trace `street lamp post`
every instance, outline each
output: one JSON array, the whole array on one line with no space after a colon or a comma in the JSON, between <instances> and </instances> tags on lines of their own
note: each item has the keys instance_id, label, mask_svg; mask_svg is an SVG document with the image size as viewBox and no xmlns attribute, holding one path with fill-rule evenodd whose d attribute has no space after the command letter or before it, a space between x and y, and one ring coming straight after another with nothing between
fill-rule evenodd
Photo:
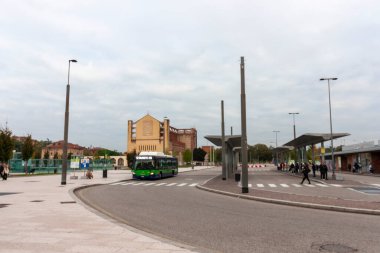
<instances>
[{"instance_id":1,"label":"street lamp post","mask_svg":"<svg viewBox=\"0 0 380 253\"><path fill-rule=\"evenodd\" d=\"M295 115L297 115L300 113L298 112L288 112L290 113L288 114L293 116L293 127L294 139L296 139L296 132L295 119ZM295 159L297 162L298 158L298 149L296 149L295 152Z\"/></svg>"},{"instance_id":2,"label":"street lamp post","mask_svg":"<svg viewBox=\"0 0 380 253\"><path fill-rule=\"evenodd\" d=\"M320 82L321 81L327 80L328 82L328 87L329 105L330 123L330 130L331 148L332 168L332 179L334 180L336 179L335 170L334 150L333 142L333 138L332 121L331 105L330 88L330 80L336 80L339 78L320 78Z\"/></svg>"},{"instance_id":3,"label":"street lamp post","mask_svg":"<svg viewBox=\"0 0 380 253\"><path fill-rule=\"evenodd\" d=\"M295 119L295 115L300 113L298 112L289 112L289 115L293 115L293 127L294 139L296 139L296 134Z\"/></svg>"},{"instance_id":4,"label":"street lamp post","mask_svg":"<svg viewBox=\"0 0 380 253\"><path fill-rule=\"evenodd\" d=\"M67 169L67 153L68 135L69 115L69 107L70 87L70 63L72 62L76 63L78 61L74 59L70 60L69 59L68 76L68 81L66 89L66 102L65 111L64 130L64 141L63 146L62 165L62 172L61 185L66 185Z\"/></svg>"},{"instance_id":5,"label":"street lamp post","mask_svg":"<svg viewBox=\"0 0 380 253\"><path fill-rule=\"evenodd\" d=\"M276 130L272 131L275 133L276 137L276 147L277 149L277 134L281 131ZM276 166L278 167L278 152L276 149Z\"/></svg>"}]
</instances>

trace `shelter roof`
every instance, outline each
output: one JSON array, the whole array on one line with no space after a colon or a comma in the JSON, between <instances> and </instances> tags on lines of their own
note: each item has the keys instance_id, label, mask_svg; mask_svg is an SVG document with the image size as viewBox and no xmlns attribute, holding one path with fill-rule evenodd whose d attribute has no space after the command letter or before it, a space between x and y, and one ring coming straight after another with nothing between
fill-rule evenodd
<instances>
[{"instance_id":1,"label":"shelter roof","mask_svg":"<svg viewBox=\"0 0 380 253\"><path fill-rule=\"evenodd\" d=\"M278 147L274 148L273 147L272 152L277 153L285 152L291 150L295 149L294 148L293 146L282 146Z\"/></svg>"},{"instance_id":2,"label":"shelter roof","mask_svg":"<svg viewBox=\"0 0 380 253\"><path fill-rule=\"evenodd\" d=\"M292 140L285 144L283 145L285 146L302 147L309 145L311 145L323 142L330 140L331 136L330 133L306 133ZM335 139L343 137L350 135L349 133L333 133L333 139Z\"/></svg>"},{"instance_id":3,"label":"shelter roof","mask_svg":"<svg viewBox=\"0 0 380 253\"><path fill-rule=\"evenodd\" d=\"M226 135L225 138L225 142L232 148L241 147L241 135ZM215 145L218 146L222 146L222 136L218 135L207 135L209 136L205 136L205 138Z\"/></svg>"}]
</instances>

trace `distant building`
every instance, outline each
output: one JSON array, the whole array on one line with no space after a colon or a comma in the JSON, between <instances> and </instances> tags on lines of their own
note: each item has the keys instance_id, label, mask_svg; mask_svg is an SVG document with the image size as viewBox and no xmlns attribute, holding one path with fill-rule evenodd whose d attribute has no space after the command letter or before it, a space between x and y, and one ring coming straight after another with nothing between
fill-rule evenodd
<instances>
[{"instance_id":1,"label":"distant building","mask_svg":"<svg viewBox=\"0 0 380 253\"><path fill-rule=\"evenodd\" d=\"M214 159L215 154L214 150L214 146L202 146L202 149L207 153L205 157L205 162L215 162L215 157Z\"/></svg>"},{"instance_id":2,"label":"distant building","mask_svg":"<svg viewBox=\"0 0 380 253\"><path fill-rule=\"evenodd\" d=\"M178 158L181 164L183 160L183 152L187 149L192 150L197 147L197 131L195 128L183 129L178 129L171 126L169 119L165 118L164 121L160 121L148 114L134 122L131 120L128 121L127 153L131 153L136 152L137 154L143 151L150 151L163 152L174 156Z\"/></svg>"},{"instance_id":3,"label":"distant building","mask_svg":"<svg viewBox=\"0 0 380 253\"><path fill-rule=\"evenodd\" d=\"M62 159L63 149L63 145L64 141L63 140L61 141L54 142L50 144L43 148L41 153L41 157L42 159L47 151L49 154L49 159L53 159L55 154L57 153L59 159ZM83 156L83 151L84 153L85 148L76 144L68 143L67 148L67 154L70 154L70 152L72 156Z\"/></svg>"},{"instance_id":4,"label":"distant building","mask_svg":"<svg viewBox=\"0 0 380 253\"><path fill-rule=\"evenodd\" d=\"M342 147L342 151L334 152L334 156L336 157L336 167L344 171L352 171L355 163L361 164L361 172L369 172L370 164L375 174L376 173L379 174L380 172L380 141L375 142L371 141L369 142L364 142L357 144L351 145L347 145ZM327 156L331 157L331 154L327 154Z\"/></svg>"},{"instance_id":5,"label":"distant building","mask_svg":"<svg viewBox=\"0 0 380 253\"><path fill-rule=\"evenodd\" d=\"M12 136L12 138L15 142L16 141L23 143L26 141L27 137L28 136L14 136L16 135ZM32 144L35 145L38 141L33 139L32 140Z\"/></svg>"}]
</instances>

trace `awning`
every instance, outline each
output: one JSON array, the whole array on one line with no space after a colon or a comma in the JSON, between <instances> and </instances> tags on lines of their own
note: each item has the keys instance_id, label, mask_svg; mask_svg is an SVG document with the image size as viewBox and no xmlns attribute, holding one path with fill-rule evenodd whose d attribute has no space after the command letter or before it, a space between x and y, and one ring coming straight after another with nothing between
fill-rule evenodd
<instances>
[{"instance_id":1,"label":"awning","mask_svg":"<svg viewBox=\"0 0 380 253\"><path fill-rule=\"evenodd\" d=\"M297 148L299 147L303 147L320 143L327 141L331 139L331 134L329 133L306 133L287 143L282 146L291 146ZM333 139L341 138L342 137L348 136L351 134L347 133L333 133Z\"/></svg>"},{"instance_id":2,"label":"awning","mask_svg":"<svg viewBox=\"0 0 380 253\"><path fill-rule=\"evenodd\" d=\"M232 148L233 148L241 147L241 135L226 135L225 138L225 142ZM222 136L218 135L209 135L204 137L205 138L215 145L218 146L222 146Z\"/></svg>"}]
</instances>

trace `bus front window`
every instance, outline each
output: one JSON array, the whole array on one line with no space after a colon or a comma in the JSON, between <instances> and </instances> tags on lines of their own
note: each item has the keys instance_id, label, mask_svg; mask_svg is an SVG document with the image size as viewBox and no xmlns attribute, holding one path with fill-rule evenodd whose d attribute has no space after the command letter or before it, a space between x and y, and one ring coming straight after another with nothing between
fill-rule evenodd
<instances>
[{"instance_id":1,"label":"bus front window","mask_svg":"<svg viewBox=\"0 0 380 253\"><path fill-rule=\"evenodd\" d=\"M149 170L154 169L153 162L154 161L137 161L135 165L135 169L138 170Z\"/></svg>"}]
</instances>

